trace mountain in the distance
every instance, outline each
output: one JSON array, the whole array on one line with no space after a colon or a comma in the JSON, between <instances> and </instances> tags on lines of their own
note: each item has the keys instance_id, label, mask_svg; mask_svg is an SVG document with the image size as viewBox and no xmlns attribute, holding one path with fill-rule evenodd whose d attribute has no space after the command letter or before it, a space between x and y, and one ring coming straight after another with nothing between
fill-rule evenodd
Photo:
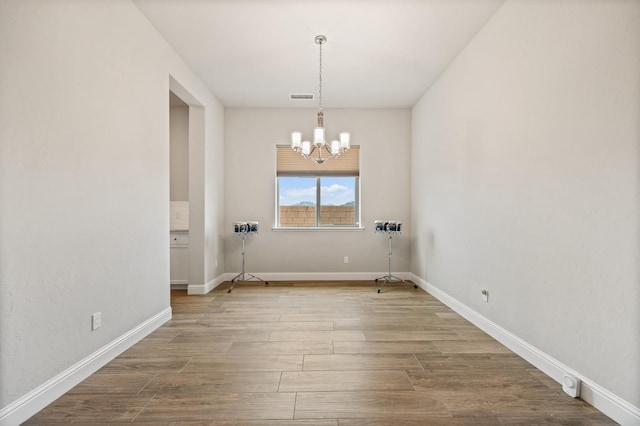
<instances>
[{"instance_id":1,"label":"mountain in the distance","mask_svg":"<svg viewBox=\"0 0 640 426\"><path fill-rule=\"evenodd\" d=\"M308 201L303 201L293 205L294 206L315 206L316 204L312 202ZM354 201L350 201L348 202L338 206L354 206L355 204L355 202Z\"/></svg>"}]
</instances>

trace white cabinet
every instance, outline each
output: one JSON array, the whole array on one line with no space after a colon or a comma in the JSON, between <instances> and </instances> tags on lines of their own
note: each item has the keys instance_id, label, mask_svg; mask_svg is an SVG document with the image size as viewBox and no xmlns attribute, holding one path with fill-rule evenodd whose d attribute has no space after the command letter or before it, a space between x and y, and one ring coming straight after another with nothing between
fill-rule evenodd
<instances>
[{"instance_id":1,"label":"white cabinet","mask_svg":"<svg viewBox=\"0 0 640 426\"><path fill-rule=\"evenodd\" d=\"M170 278L172 286L186 286L189 282L189 236L188 231L170 231Z\"/></svg>"}]
</instances>

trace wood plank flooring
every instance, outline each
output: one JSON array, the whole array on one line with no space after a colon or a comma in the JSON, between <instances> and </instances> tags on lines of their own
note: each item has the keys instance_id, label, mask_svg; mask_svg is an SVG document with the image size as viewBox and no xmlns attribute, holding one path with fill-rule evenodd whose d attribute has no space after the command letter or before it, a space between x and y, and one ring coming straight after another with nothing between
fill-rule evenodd
<instances>
[{"instance_id":1,"label":"wood plank flooring","mask_svg":"<svg viewBox=\"0 0 640 426\"><path fill-rule=\"evenodd\" d=\"M186 296L186 292L172 291L173 319L27 421L28 425L51 425L64 423L173 425L264 426L288 425L327 426L440 425L606 425L615 423L581 400L565 395L558 384L426 293L410 284L387 284L380 295L375 282L337 282L300 282L240 283L229 295L227 282L205 296Z\"/></svg>"}]
</instances>

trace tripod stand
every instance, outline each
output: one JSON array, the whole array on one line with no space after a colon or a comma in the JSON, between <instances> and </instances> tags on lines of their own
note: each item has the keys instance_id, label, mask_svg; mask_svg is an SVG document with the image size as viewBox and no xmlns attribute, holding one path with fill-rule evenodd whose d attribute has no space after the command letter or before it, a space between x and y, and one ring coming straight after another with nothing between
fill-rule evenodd
<instances>
[{"instance_id":1,"label":"tripod stand","mask_svg":"<svg viewBox=\"0 0 640 426\"><path fill-rule=\"evenodd\" d=\"M227 293L231 293L237 282L242 281L248 281L252 278L257 280L262 281L267 285L270 283L261 279L252 274L245 272L245 240L248 233L242 233L242 271L238 274L232 279L232 284ZM250 277L247 279L245 279L245 275Z\"/></svg>"},{"instance_id":2,"label":"tripod stand","mask_svg":"<svg viewBox=\"0 0 640 426\"><path fill-rule=\"evenodd\" d=\"M382 286L378 288L377 292L380 293L385 284L391 282L404 282L406 281L396 276L392 275L391 270L392 248L392 234L401 234L402 222L396 221L385 221L379 220L374 222L376 233L386 233L388 238L388 274L378 278L374 281L383 281ZM418 288L416 284L413 284L414 288Z\"/></svg>"},{"instance_id":3,"label":"tripod stand","mask_svg":"<svg viewBox=\"0 0 640 426\"><path fill-rule=\"evenodd\" d=\"M376 292L380 293L385 284L389 282L405 282L404 280L396 276L392 275L391 270L392 248L392 233L387 231L388 241L388 275L383 276L375 279L376 282L384 280L382 286Z\"/></svg>"}]
</instances>

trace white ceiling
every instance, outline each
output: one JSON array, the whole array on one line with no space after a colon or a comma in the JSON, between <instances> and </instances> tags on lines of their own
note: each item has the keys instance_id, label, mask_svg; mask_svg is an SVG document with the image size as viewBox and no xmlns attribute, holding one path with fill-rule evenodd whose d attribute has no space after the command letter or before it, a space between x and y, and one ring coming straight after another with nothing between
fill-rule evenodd
<instances>
[{"instance_id":1,"label":"white ceiling","mask_svg":"<svg viewBox=\"0 0 640 426\"><path fill-rule=\"evenodd\" d=\"M328 38L323 48L323 103L325 107L388 108L410 108L499 8L504 0L162 0L134 0L135 4L170 44L227 107L317 107L319 47L314 41L315 35L322 34ZM289 93L313 93L317 98L312 101L289 101Z\"/></svg>"}]
</instances>

